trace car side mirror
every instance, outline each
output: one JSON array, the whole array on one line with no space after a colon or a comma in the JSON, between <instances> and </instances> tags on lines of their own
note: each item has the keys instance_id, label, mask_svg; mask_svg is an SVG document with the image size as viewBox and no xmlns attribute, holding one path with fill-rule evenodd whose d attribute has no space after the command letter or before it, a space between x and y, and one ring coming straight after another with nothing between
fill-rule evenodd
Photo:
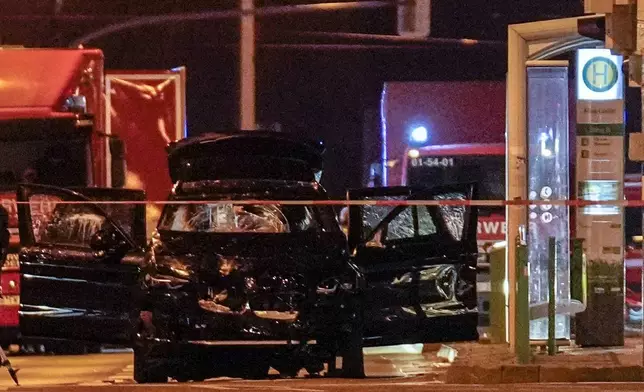
<instances>
[{"instance_id":1,"label":"car side mirror","mask_svg":"<svg viewBox=\"0 0 644 392\"><path fill-rule=\"evenodd\" d=\"M95 251L111 255L123 253L127 251L128 245L126 241L122 237L119 232L109 225L107 228L103 228L94 233L90 239L90 247Z\"/></svg>"}]
</instances>

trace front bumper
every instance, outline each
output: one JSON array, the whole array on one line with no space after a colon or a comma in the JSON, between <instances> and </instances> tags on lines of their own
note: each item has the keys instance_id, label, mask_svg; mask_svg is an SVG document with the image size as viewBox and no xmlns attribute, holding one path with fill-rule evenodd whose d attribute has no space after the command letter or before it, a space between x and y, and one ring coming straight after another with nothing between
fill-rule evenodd
<instances>
[{"instance_id":1,"label":"front bumper","mask_svg":"<svg viewBox=\"0 0 644 392\"><path fill-rule=\"evenodd\" d=\"M141 337L155 339L169 343L186 343L207 346L280 346L314 344L337 332L348 320L338 306L314 304L304 310L296 311L255 310L246 307L238 312L222 307L184 306L155 306L152 321L152 327L142 331ZM198 302L187 300L183 304Z\"/></svg>"},{"instance_id":2,"label":"front bumper","mask_svg":"<svg viewBox=\"0 0 644 392\"><path fill-rule=\"evenodd\" d=\"M305 344L308 345L316 345L318 341L314 340L303 341L287 340L190 340L185 343L194 345L211 346L293 346Z\"/></svg>"}]
</instances>

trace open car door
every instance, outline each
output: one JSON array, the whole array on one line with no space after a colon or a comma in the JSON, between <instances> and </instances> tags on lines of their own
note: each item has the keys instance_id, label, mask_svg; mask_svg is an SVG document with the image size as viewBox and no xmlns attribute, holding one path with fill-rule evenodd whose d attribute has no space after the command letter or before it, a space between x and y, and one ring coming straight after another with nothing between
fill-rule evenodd
<instances>
[{"instance_id":1,"label":"open car door","mask_svg":"<svg viewBox=\"0 0 644 392\"><path fill-rule=\"evenodd\" d=\"M146 200L143 191L91 188L72 190L40 185L20 185L18 191L19 211L19 230L22 249L19 256L21 280L20 327L22 336L30 338L61 339L105 343L128 343L132 329L131 322L135 297L138 292L138 273L145 242L145 205L132 203L98 204L91 200L110 201Z\"/></svg>"},{"instance_id":2,"label":"open car door","mask_svg":"<svg viewBox=\"0 0 644 392\"><path fill-rule=\"evenodd\" d=\"M442 205L438 206L414 205L413 200L465 200L474 198L475 186L468 184L425 189L402 187L357 189L348 191L349 200L374 201L374 204L350 206L349 242L354 255L353 261L364 278L364 346L476 340L478 319L476 285L477 246L476 242L477 216L475 207L460 205ZM405 201L407 205L386 205L396 200Z\"/></svg>"}]
</instances>

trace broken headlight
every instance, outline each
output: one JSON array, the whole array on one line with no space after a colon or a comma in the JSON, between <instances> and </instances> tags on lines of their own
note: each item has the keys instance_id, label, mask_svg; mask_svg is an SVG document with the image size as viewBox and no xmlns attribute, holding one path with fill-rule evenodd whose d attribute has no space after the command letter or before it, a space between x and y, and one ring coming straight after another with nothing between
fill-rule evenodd
<instances>
[{"instance_id":1,"label":"broken headlight","mask_svg":"<svg viewBox=\"0 0 644 392\"><path fill-rule=\"evenodd\" d=\"M178 258L171 256L158 256L153 258L155 268L145 276L145 283L150 287L165 287L173 289L178 288L190 282L191 273L184 262Z\"/></svg>"},{"instance_id":2,"label":"broken headlight","mask_svg":"<svg viewBox=\"0 0 644 392\"><path fill-rule=\"evenodd\" d=\"M189 280L167 275L153 275L147 274L144 279L147 286L152 288L153 287L162 287L170 289L177 289L183 286L189 282Z\"/></svg>"}]
</instances>

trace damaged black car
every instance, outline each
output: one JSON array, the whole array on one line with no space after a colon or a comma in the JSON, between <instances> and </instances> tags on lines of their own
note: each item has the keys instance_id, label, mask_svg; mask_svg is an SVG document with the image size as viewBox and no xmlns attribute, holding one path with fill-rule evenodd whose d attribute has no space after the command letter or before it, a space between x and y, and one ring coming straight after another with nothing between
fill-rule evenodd
<instances>
[{"instance_id":1,"label":"damaged black car","mask_svg":"<svg viewBox=\"0 0 644 392\"><path fill-rule=\"evenodd\" d=\"M349 190L347 199L363 201L350 206L348 236L341 230L333 206L323 203L329 198L318 180L323 168L323 145L299 141L282 134L255 131L210 134L173 143L168 148L169 168L174 185L150 242L145 240L145 205L123 202L129 200L144 200L144 192L118 189L68 189L26 184L19 187L19 211L22 248L20 259L22 285L20 325L24 337L74 341L128 344L134 348L134 377L138 383L198 380L220 376L259 378L267 376L270 368L288 377L301 373L364 377L363 347L411 343L477 340L476 261L476 208L463 205L422 205L404 201L423 200L463 200L475 198L473 184L425 188L396 187Z\"/></svg>"}]
</instances>

